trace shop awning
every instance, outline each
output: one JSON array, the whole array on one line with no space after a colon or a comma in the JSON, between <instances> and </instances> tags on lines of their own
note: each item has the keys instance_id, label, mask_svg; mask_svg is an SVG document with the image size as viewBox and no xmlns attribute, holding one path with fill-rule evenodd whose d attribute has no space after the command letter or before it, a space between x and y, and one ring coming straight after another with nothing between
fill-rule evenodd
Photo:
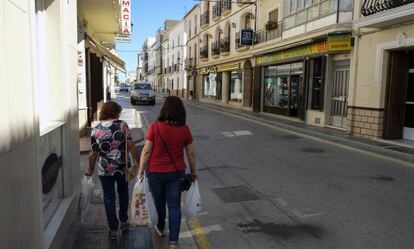
<instances>
[{"instance_id":1,"label":"shop awning","mask_svg":"<svg viewBox=\"0 0 414 249\"><path fill-rule=\"evenodd\" d=\"M108 49L103 46L98 42L88 35L86 35L85 44L85 46L89 48L94 52L101 56L111 64L119 69L124 72L126 72L125 66L125 62L117 56L109 51Z\"/></svg>"}]
</instances>

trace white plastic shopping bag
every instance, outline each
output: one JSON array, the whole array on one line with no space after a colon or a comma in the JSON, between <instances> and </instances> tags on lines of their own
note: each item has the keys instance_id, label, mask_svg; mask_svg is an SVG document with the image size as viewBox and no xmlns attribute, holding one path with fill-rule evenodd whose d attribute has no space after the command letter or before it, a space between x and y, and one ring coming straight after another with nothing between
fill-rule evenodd
<instances>
[{"instance_id":1,"label":"white plastic shopping bag","mask_svg":"<svg viewBox=\"0 0 414 249\"><path fill-rule=\"evenodd\" d=\"M184 213L187 219L191 218L196 217L201 210L201 197L199 191L198 181L196 179L192 184L186 195L184 209Z\"/></svg>"},{"instance_id":2,"label":"white plastic shopping bag","mask_svg":"<svg viewBox=\"0 0 414 249\"><path fill-rule=\"evenodd\" d=\"M151 193L149 187L148 181L144 174L144 176L138 180L134 187L130 209L131 209L131 214L130 223L134 225L143 225L156 226L158 222L158 216L154 201Z\"/></svg>"},{"instance_id":3,"label":"white plastic shopping bag","mask_svg":"<svg viewBox=\"0 0 414 249\"><path fill-rule=\"evenodd\" d=\"M86 215L88 211L90 205L90 201L92 196L92 193L94 188L94 184L92 180L92 177L84 176L82 179L82 193L81 212L81 221L82 223L85 221Z\"/></svg>"}]
</instances>

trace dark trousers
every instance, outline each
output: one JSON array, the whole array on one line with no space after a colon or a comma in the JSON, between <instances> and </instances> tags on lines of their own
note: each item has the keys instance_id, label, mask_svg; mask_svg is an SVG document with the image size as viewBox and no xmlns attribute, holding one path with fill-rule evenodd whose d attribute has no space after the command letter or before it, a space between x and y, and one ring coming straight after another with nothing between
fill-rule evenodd
<instances>
[{"instance_id":1,"label":"dark trousers","mask_svg":"<svg viewBox=\"0 0 414 249\"><path fill-rule=\"evenodd\" d=\"M128 209L128 202L129 198L128 193L128 184L125 180L125 176L120 174L121 173L117 173L113 176L99 176L102 185L104 196L104 202L107 219L110 230L117 230L119 226L119 222L116 215L116 202L115 197L116 199L115 188L115 182L117 185L117 190L119 198L119 220L122 222L126 222L128 219L127 213Z\"/></svg>"},{"instance_id":2,"label":"dark trousers","mask_svg":"<svg viewBox=\"0 0 414 249\"><path fill-rule=\"evenodd\" d=\"M168 205L169 231L169 242L173 244L178 242L181 220L181 211L180 207L181 201L181 190L179 178L185 174L183 170L179 172L165 173L148 173L149 184L154 200L159 217L157 226L160 230L164 230L165 226L166 210L166 204Z\"/></svg>"}]
</instances>

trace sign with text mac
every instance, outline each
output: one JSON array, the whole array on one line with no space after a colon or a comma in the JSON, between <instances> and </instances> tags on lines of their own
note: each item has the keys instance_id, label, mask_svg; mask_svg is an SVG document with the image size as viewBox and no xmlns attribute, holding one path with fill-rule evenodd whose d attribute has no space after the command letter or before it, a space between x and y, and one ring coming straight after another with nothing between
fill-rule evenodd
<instances>
[{"instance_id":1,"label":"sign with text mac","mask_svg":"<svg viewBox=\"0 0 414 249\"><path fill-rule=\"evenodd\" d=\"M133 0L121 0L121 34L125 36L126 35L130 35L131 33L131 7L131 1Z\"/></svg>"},{"instance_id":2,"label":"sign with text mac","mask_svg":"<svg viewBox=\"0 0 414 249\"><path fill-rule=\"evenodd\" d=\"M240 45L249 45L249 46L253 45L253 30L251 29L243 29L242 28L241 33Z\"/></svg>"}]
</instances>

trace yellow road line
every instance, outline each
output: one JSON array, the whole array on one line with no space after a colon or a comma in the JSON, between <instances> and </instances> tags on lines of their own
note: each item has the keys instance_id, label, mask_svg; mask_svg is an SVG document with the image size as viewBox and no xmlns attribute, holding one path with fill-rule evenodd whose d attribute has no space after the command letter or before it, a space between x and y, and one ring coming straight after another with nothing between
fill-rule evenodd
<instances>
[{"instance_id":1,"label":"yellow road line","mask_svg":"<svg viewBox=\"0 0 414 249\"><path fill-rule=\"evenodd\" d=\"M190 230L193 235L197 245L199 249L214 249L208 240L205 232L201 225L201 223L195 218L193 218L189 220L188 219L187 224Z\"/></svg>"},{"instance_id":2,"label":"yellow road line","mask_svg":"<svg viewBox=\"0 0 414 249\"><path fill-rule=\"evenodd\" d=\"M322 138L318 138L313 136L290 130L286 128L278 127L274 125L263 122L263 121L251 119L246 117L211 108L191 103L187 103L193 106L224 114L240 119L254 123L271 128L277 130L296 135L300 136L316 141L330 145L333 145L350 151L357 152L361 154L365 154L370 156L379 158L406 166L411 167L409 168L414 168L414 164L409 162L404 161L402 160L389 157L373 152L355 148L348 145L339 144L339 143L330 141Z\"/></svg>"}]
</instances>

